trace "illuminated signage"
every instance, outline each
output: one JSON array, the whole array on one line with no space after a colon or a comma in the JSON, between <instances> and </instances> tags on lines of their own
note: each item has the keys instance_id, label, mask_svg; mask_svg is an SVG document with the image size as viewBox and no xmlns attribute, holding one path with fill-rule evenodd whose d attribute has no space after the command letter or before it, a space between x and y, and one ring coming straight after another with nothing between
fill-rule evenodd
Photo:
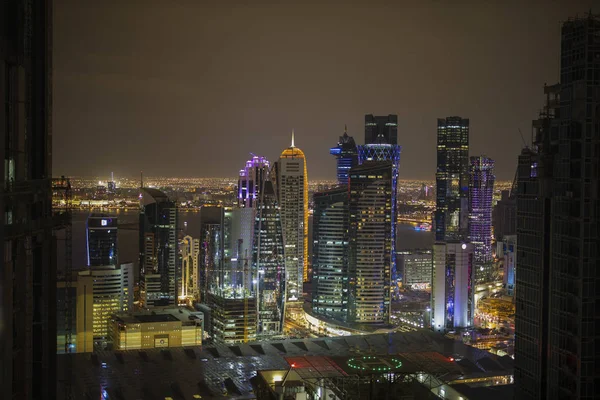
<instances>
[{"instance_id":1,"label":"illuminated signage","mask_svg":"<svg viewBox=\"0 0 600 400\"><path fill-rule=\"evenodd\" d=\"M107 226L108 222L108 220L104 219L102 219L101 222L101 226Z\"/></svg>"}]
</instances>

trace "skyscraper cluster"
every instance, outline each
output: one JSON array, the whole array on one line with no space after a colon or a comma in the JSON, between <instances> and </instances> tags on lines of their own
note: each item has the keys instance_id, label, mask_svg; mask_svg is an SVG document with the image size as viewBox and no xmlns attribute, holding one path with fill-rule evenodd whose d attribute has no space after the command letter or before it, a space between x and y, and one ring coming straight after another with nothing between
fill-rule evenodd
<instances>
[{"instance_id":1,"label":"skyscraper cluster","mask_svg":"<svg viewBox=\"0 0 600 400\"><path fill-rule=\"evenodd\" d=\"M431 308L432 312L432 329L439 331L452 330L473 325L475 301L475 284L489 282L493 271L492 234L492 202L495 177L493 171L494 161L484 156L469 157L469 120L456 116L438 119L437 132L436 210L434 215L435 243L433 251L433 267Z\"/></svg>"},{"instance_id":2,"label":"skyscraper cluster","mask_svg":"<svg viewBox=\"0 0 600 400\"><path fill-rule=\"evenodd\" d=\"M382 116L365 115L365 144L356 146L353 138L344 133L337 145L329 152L337 158L338 187L324 192L314 194L313 233L313 274L312 313L343 322L358 324L384 324L389 321L392 285L395 270L396 188L401 148L397 143L397 115Z\"/></svg>"}]
</instances>

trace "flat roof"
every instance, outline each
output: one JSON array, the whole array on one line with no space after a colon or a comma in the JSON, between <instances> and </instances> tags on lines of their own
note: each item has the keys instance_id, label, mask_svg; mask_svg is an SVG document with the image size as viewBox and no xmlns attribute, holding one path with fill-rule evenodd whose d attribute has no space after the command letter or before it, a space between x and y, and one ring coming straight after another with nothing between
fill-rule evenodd
<instances>
[{"instance_id":1,"label":"flat roof","mask_svg":"<svg viewBox=\"0 0 600 400\"><path fill-rule=\"evenodd\" d=\"M123 312L115 314L115 318L120 321L127 324L142 323L169 322L174 322L178 321L185 322L197 319L203 319L201 312L182 307L168 307L162 308L158 307L150 310L146 310L132 313L127 313Z\"/></svg>"},{"instance_id":2,"label":"flat roof","mask_svg":"<svg viewBox=\"0 0 600 400\"><path fill-rule=\"evenodd\" d=\"M492 354L463 344L427 330L405 332L310 339L290 339L231 345L222 344L182 348L118 351L100 351L96 353L79 353L68 355L58 354L58 396L64 396L64 376L66 357L71 357L73 362L72 386L74 398L100 398L101 390L106 390L108 395L116 398L162 400L166 397L187 398L210 391L215 396L221 396L223 382L229 378L242 394L235 397L239 399L250 399L255 398L250 381L260 370L289 370L292 363L298 363L299 368L305 362L308 369L298 368L300 374L312 373L311 369L324 376L351 374L358 370L348 365L349 360L367 356L376 356L378 360L366 360L368 365L374 366L397 359L403 364L396 371L409 373L418 370L435 376L441 381L450 382L458 377L512 375L512 369L501 369L512 365ZM478 366L477 372L449 359L458 355ZM485 371L483 359L488 359L494 362L493 371Z\"/></svg>"}]
</instances>

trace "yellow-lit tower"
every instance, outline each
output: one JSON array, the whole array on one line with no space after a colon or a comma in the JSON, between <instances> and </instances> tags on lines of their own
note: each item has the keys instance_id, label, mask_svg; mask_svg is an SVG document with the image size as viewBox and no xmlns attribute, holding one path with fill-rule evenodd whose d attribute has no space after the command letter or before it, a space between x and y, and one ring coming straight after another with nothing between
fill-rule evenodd
<instances>
[{"instance_id":1,"label":"yellow-lit tower","mask_svg":"<svg viewBox=\"0 0 600 400\"><path fill-rule=\"evenodd\" d=\"M280 156L277 168L277 181L285 248L286 294L286 301L303 301L303 282L307 281L308 275L308 186L306 160L303 152L294 144L294 132L292 132L291 146L284 150Z\"/></svg>"}]
</instances>

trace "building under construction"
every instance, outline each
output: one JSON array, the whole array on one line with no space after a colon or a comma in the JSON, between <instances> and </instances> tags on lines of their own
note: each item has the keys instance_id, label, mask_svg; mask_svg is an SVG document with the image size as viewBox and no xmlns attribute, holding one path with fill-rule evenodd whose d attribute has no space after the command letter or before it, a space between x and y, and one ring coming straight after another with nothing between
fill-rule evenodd
<instances>
[{"instance_id":1,"label":"building under construction","mask_svg":"<svg viewBox=\"0 0 600 400\"><path fill-rule=\"evenodd\" d=\"M213 293L209 294L209 303L211 304L212 318L212 335L217 343L225 343L229 344L238 343L244 343L256 340L256 328L257 324L256 301L254 297L232 296L221 291L218 293Z\"/></svg>"}]
</instances>

